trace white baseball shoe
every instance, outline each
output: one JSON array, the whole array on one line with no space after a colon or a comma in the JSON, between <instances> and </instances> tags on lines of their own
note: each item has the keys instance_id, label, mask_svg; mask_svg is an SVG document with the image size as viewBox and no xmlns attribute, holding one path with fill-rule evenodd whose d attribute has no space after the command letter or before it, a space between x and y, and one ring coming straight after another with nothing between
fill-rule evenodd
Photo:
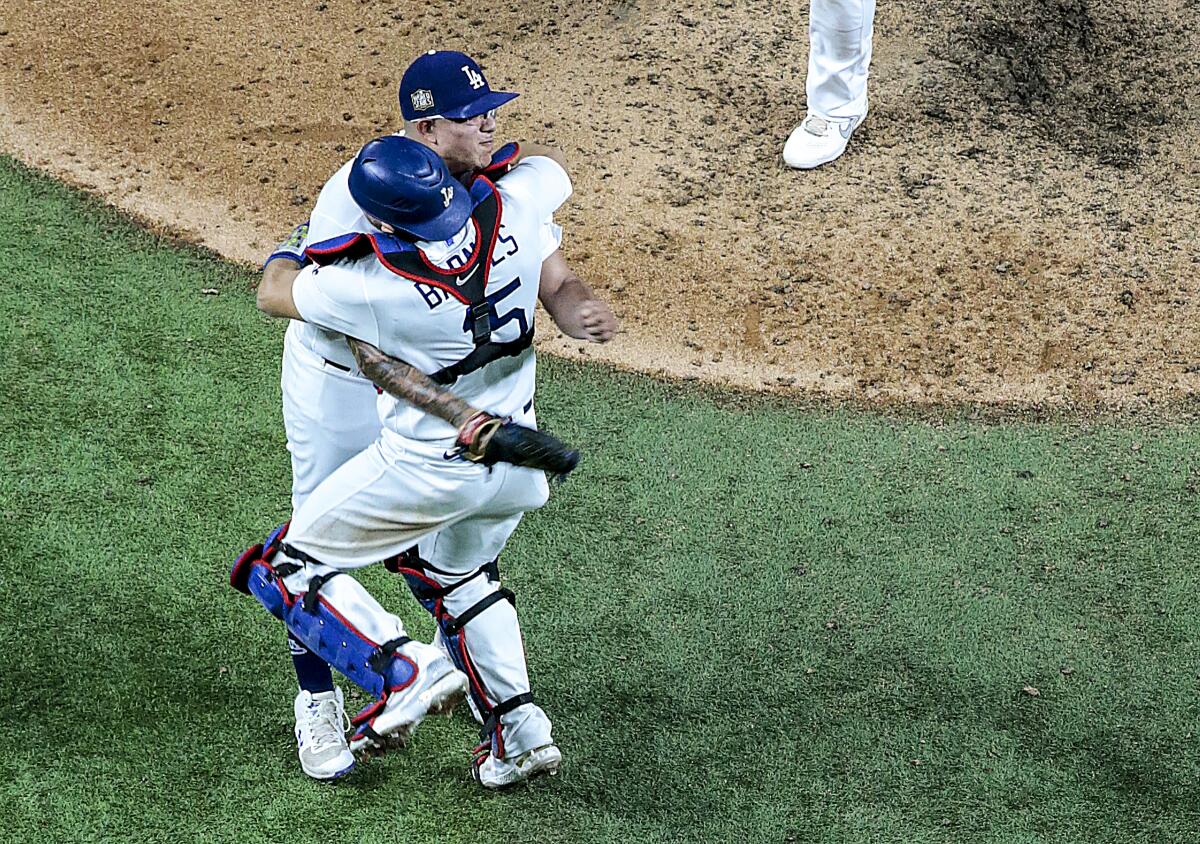
<instances>
[{"instance_id":1,"label":"white baseball shoe","mask_svg":"<svg viewBox=\"0 0 1200 844\"><path fill-rule=\"evenodd\" d=\"M317 780L333 780L350 772L355 766L355 758L348 745L344 732L348 724L345 713L342 690L335 687L334 691L313 693L301 689L294 702L295 730L301 767L305 774Z\"/></svg>"},{"instance_id":2,"label":"white baseball shoe","mask_svg":"<svg viewBox=\"0 0 1200 844\"><path fill-rule=\"evenodd\" d=\"M449 715L466 695L468 680L465 674L456 669L440 649L418 641L410 641L400 651L416 663L418 671L416 679L405 689L392 693L362 710L352 721L355 730L349 742L351 751L371 756L404 747L419 724L427 717L433 715Z\"/></svg>"},{"instance_id":3,"label":"white baseball shoe","mask_svg":"<svg viewBox=\"0 0 1200 844\"><path fill-rule=\"evenodd\" d=\"M852 135L865 118L866 112L860 116L848 118L827 118L810 112L793 131L786 142L783 152L783 159L788 166L799 169L812 169L835 160L843 154Z\"/></svg>"},{"instance_id":4,"label":"white baseball shoe","mask_svg":"<svg viewBox=\"0 0 1200 844\"><path fill-rule=\"evenodd\" d=\"M497 760L489 751L489 745L484 745L477 749L482 751L482 755L476 758L471 770L473 778L483 786L490 789L500 789L544 775L554 776L558 774L562 761L561 751L553 744L547 744L518 755L515 759Z\"/></svg>"}]
</instances>

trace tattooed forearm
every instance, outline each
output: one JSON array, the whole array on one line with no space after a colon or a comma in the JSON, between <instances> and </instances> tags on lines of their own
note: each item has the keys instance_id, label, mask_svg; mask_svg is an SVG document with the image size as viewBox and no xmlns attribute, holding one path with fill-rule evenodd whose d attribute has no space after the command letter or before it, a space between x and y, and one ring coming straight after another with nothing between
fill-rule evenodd
<instances>
[{"instance_id":1,"label":"tattooed forearm","mask_svg":"<svg viewBox=\"0 0 1200 844\"><path fill-rule=\"evenodd\" d=\"M382 390L448 422L458 428L479 411L465 401L441 387L416 368L383 352L378 347L354 338L347 339L361 372Z\"/></svg>"}]
</instances>

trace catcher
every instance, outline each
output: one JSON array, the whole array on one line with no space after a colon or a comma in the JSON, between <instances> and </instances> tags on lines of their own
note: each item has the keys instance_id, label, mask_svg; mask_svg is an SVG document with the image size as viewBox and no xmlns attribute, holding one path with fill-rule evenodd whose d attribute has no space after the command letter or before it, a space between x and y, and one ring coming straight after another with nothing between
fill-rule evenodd
<instances>
[{"instance_id":1,"label":"catcher","mask_svg":"<svg viewBox=\"0 0 1200 844\"><path fill-rule=\"evenodd\" d=\"M376 442L332 473L298 507L290 524L238 558L231 580L283 620L294 638L378 698L354 719L350 749L376 754L401 744L427 714L450 711L469 689L486 738L471 769L483 786L500 787L558 769L561 759L546 714L533 702L512 594L498 586L495 560L525 511L547 500L546 472L563 475L574 467L579 455L534 428L532 328L541 274L541 227L571 192L569 178L555 161L537 155L520 160L497 185L482 177L466 189L429 148L394 134L370 142L356 158L347 177L350 194L376 229L322 245L321 264L297 270L298 262L271 261L258 300L266 313L301 320L348 337L359 369L387 392L378 401L384 429ZM414 592L437 619L444 650L408 639L401 619L385 611L353 577L337 575L380 560L403 572Z\"/></svg>"}]
</instances>

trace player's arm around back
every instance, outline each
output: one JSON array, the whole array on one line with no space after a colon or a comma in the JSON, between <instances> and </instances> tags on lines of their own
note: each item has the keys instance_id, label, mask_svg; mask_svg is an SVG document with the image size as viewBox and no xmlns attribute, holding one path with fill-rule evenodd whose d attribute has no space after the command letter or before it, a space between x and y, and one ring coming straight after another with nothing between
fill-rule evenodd
<instances>
[{"instance_id":1,"label":"player's arm around back","mask_svg":"<svg viewBox=\"0 0 1200 844\"><path fill-rule=\"evenodd\" d=\"M399 359L386 354L376 346L347 335L347 341L363 375L381 389L459 428L470 419L479 413L477 409L442 387L416 368ZM275 259L268 264L258 292L257 302L259 309L272 316L304 320L296 305L293 293L294 282L302 270L296 262Z\"/></svg>"},{"instance_id":2,"label":"player's arm around back","mask_svg":"<svg viewBox=\"0 0 1200 844\"><path fill-rule=\"evenodd\" d=\"M258 309L269 316L301 320L302 318L296 307L292 293L294 283L301 270L299 262L286 259L277 259L267 264L257 291L256 302Z\"/></svg>"},{"instance_id":3,"label":"player's arm around back","mask_svg":"<svg viewBox=\"0 0 1200 844\"><path fill-rule=\"evenodd\" d=\"M307 220L295 227L285 240L278 244L266 260L257 293L256 302L258 309L269 316L294 319L301 319L293 298L293 285L305 261L305 251L310 224Z\"/></svg>"},{"instance_id":4,"label":"player's arm around back","mask_svg":"<svg viewBox=\"0 0 1200 844\"><path fill-rule=\"evenodd\" d=\"M329 274L339 272L337 267L327 267L319 280L316 267L311 267L301 282L304 241L308 226L304 223L267 259L257 297L258 308L269 315L307 321L344 334L363 375L383 390L451 424L460 431L467 422L479 416L480 411L439 385L415 367L402 360L388 355L370 342L354 337L352 333L368 334L370 326L377 326L365 295L354 295L360 286L349 283L351 279L345 277L328 284Z\"/></svg>"}]
</instances>

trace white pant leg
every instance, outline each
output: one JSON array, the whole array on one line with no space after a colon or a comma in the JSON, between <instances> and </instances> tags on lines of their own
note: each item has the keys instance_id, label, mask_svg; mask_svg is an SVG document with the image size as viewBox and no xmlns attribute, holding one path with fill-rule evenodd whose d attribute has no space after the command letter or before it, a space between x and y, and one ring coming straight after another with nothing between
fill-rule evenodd
<instances>
[{"instance_id":1,"label":"white pant leg","mask_svg":"<svg viewBox=\"0 0 1200 844\"><path fill-rule=\"evenodd\" d=\"M806 86L809 111L825 117L842 118L860 116L867 112L867 81L872 48L873 22L876 0L810 0L810 51Z\"/></svg>"},{"instance_id":2,"label":"white pant leg","mask_svg":"<svg viewBox=\"0 0 1200 844\"><path fill-rule=\"evenodd\" d=\"M504 485L497 497L500 502L512 502L501 508L489 508L492 513L480 512L422 539L419 545L420 556L440 570L457 574L469 574L488 564L497 557L520 522L524 512L541 507L548 498L548 485L543 472L519 467L507 467ZM513 504L521 505L519 510L511 510Z\"/></svg>"},{"instance_id":3,"label":"white pant leg","mask_svg":"<svg viewBox=\"0 0 1200 844\"><path fill-rule=\"evenodd\" d=\"M515 606L506 599L495 601L468 621L457 633L447 636L443 627L443 646L452 651L452 659L468 676L474 711L481 722L491 714L493 708L531 691L523 639ZM553 742L551 720L537 703L525 703L500 715L499 727L486 736L498 758L512 757ZM426 577L443 587L462 584L443 597L442 608L446 620L462 617L475 606L498 591L499 585L479 574L467 579L426 570Z\"/></svg>"},{"instance_id":4,"label":"white pant leg","mask_svg":"<svg viewBox=\"0 0 1200 844\"><path fill-rule=\"evenodd\" d=\"M292 493L293 511L297 510L316 487L338 467L374 442L381 428L376 407L377 394L372 383L360 376L335 369L295 338L291 330L285 336L282 373L283 414L293 472Z\"/></svg>"},{"instance_id":5,"label":"white pant leg","mask_svg":"<svg viewBox=\"0 0 1200 844\"><path fill-rule=\"evenodd\" d=\"M469 621L456 637L444 638L447 647L455 649L454 660L468 675L475 708L485 718L492 708L531 690L523 639L515 606L506 600L497 601ZM523 517L520 513L510 516L471 516L424 539L419 543L420 557L432 567L426 575L443 587L463 583L444 597L443 606L445 614L456 619L496 591L500 586L475 572L495 558ZM542 708L535 703L526 703L500 716L500 729L491 734L492 750L500 758L512 757L553 742L551 721ZM549 492L543 472L514 468L505 482L515 489L505 497L528 500L541 507Z\"/></svg>"},{"instance_id":6,"label":"white pant leg","mask_svg":"<svg viewBox=\"0 0 1200 844\"><path fill-rule=\"evenodd\" d=\"M481 520L474 528L464 527L462 533L475 544L462 555L487 562L497 556L517 523L506 520L543 504L547 496L545 476L541 472L500 464L490 468L461 460L446 460L443 456L446 445L407 444L386 432L377 442L342 465L312 492L293 516L286 542L323 563L341 570L357 568L392 557L408 549L428 535L476 516Z\"/></svg>"}]
</instances>

